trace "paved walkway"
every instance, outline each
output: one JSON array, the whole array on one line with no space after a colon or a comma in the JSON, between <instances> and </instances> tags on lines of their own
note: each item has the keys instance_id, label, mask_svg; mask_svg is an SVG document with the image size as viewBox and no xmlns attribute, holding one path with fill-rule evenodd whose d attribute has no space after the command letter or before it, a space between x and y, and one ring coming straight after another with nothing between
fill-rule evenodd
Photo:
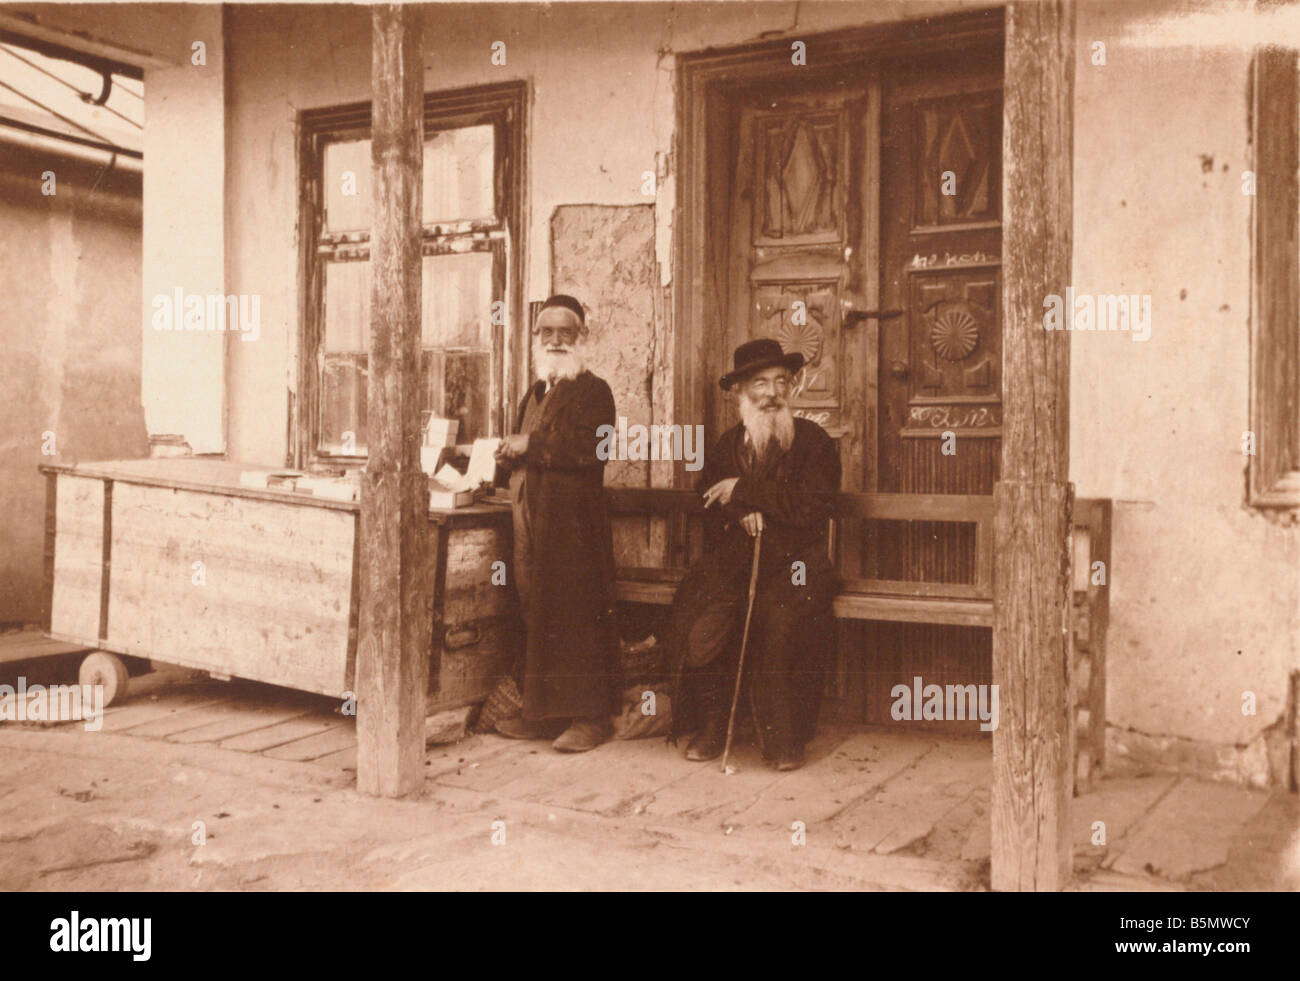
<instances>
[{"instance_id":1,"label":"paved walkway","mask_svg":"<svg viewBox=\"0 0 1300 981\"><path fill-rule=\"evenodd\" d=\"M742 745L729 776L712 764L690 764L660 739L610 743L589 754L559 755L546 745L479 735L429 749L427 789L419 799L384 802L355 794L355 726L327 700L252 684L223 684L173 671L135 678L128 701L107 711L102 732L87 732L79 725L0 724L0 889L290 889L984 889L988 886L990 743L877 728L836 726L819 733L803 769L781 775L761 764L754 749ZM1098 791L1073 802L1077 889L1300 889L1300 817L1295 798L1166 775L1103 781Z\"/></svg>"}]
</instances>

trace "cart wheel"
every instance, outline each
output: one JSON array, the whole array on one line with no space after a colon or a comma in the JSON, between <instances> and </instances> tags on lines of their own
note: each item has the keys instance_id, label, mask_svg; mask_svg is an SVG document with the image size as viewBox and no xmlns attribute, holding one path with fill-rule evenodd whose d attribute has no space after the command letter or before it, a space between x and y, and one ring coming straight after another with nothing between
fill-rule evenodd
<instances>
[{"instance_id":1,"label":"cart wheel","mask_svg":"<svg viewBox=\"0 0 1300 981\"><path fill-rule=\"evenodd\" d=\"M128 685L128 670L123 661L115 654L103 651L96 651L87 655L81 663L79 671L79 682L82 686L91 685L103 685L104 703L106 708L125 695Z\"/></svg>"}]
</instances>

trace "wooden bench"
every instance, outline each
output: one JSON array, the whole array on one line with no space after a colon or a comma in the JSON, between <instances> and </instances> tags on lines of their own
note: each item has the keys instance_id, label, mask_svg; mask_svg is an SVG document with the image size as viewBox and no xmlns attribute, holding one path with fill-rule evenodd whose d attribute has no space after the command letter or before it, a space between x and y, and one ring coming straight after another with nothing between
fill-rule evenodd
<instances>
[{"instance_id":1,"label":"wooden bench","mask_svg":"<svg viewBox=\"0 0 1300 981\"><path fill-rule=\"evenodd\" d=\"M844 569L839 531L849 522L937 522L974 526L973 574L966 583L842 577L832 607L839 620L910 622L992 628L993 500L992 496L869 494L839 494L831 524L829 549L836 569ZM1109 499L1079 499L1075 501L1072 535L1074 577L1072 610L1073 656L1070 673L1074 712L1072 757L1076 791L1085 792L1105 758L1106 682L1106 636L1108 631L1112 509ZM648 549L668 556L665 566L618 566L617 595L621 602L669 605L689 565L703 547L703 510L700 496L689 490L649 489L610 489L611 509L615 519L652 518Z\"/></svg>"},{"instance_id":2,"label":"wooden bench","mask_svg":"<svg viewBox=\"0 0 1300 981\"><path fill-rule=\"evenodd\" d=\"M846 522L872 521L937 522L974 526L975 574L972 582L934 582L841 576L840 587L834 601L835 616L845 619L876 620L991 627L993 614L992 567L993 497L984 496L873 493L838 495L830 536L830 556L838 569L841 565L839 528ZM667 565L654 567L619 565L616 596L622 602L668 605L692 558L702 547L702 500L691 490L610 488L610 509L615 518L637 516L663 519Z\"/></svg>"}]
</instances>

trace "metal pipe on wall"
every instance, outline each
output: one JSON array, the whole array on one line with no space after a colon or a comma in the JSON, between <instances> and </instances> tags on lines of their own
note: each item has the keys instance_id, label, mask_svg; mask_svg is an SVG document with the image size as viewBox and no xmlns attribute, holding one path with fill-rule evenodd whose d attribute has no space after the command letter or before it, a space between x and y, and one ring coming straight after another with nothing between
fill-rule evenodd
<instances>
[{"instance_id":1,"label":"metal pipe on wall","mask_svg":"<svg viewBox=\"0 0 1300 981\"><path fill-rule=\"evenodd\" d=\"M84 163L102 166L141 176L143 170L143 158L105 145L45 133L0 116L0 144L34 152L52 154Z\"/></svg>"}]
</instances>

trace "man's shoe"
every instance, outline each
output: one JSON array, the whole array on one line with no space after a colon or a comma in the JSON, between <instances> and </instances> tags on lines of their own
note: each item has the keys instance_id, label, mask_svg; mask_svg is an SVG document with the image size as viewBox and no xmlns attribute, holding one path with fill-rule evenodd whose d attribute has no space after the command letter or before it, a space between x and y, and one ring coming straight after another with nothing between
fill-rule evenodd
<instances>
[{"instance_id":1,"label":"man's shoe","mask_svg":"<svg viewBox=\"0 0 1300 981\"><path fill-rule=\"evenodd\" d=\"M790 771L798 769L804 764L804 752L802 747L783 750L776 755L775 768L779 771Z\"/></svg>"},{"instance_id":2,"label":"man's shoe","mask_svg":"<svg viewBox=\"0 0 1300 981\"><path fill-rule=\"evenodd\" d=\"M508 738L522 740L549 739L554 738L556 727L554 720L549 720L541 722L532 722L525 720L521 715L497 721L495 727L497 733Z\"/></svg>"},{"instance_id":3,"label":"man's shoe","mask_svg":"<svg viewBox=\"0 0 1300 981\"><path fill-rule=\"evenodd\" d=\"M699 762L712 760L722 755L725 747L727 721L725 717L713 717L706 720L704 727L694 736L688 745L685 759Z\"/></svg>"},{"instance_id":4,"label":"man's shoe","mask_svg":"<svg viewBox=\"0 0 1300 981\"><path fill-rule=\"evenodd\" d=\"M608 739L612 729L607 719L575 719L572 723L552 744L553 748L561 752L584 752L592 750Z\"/></svg>"}]
</instances>

